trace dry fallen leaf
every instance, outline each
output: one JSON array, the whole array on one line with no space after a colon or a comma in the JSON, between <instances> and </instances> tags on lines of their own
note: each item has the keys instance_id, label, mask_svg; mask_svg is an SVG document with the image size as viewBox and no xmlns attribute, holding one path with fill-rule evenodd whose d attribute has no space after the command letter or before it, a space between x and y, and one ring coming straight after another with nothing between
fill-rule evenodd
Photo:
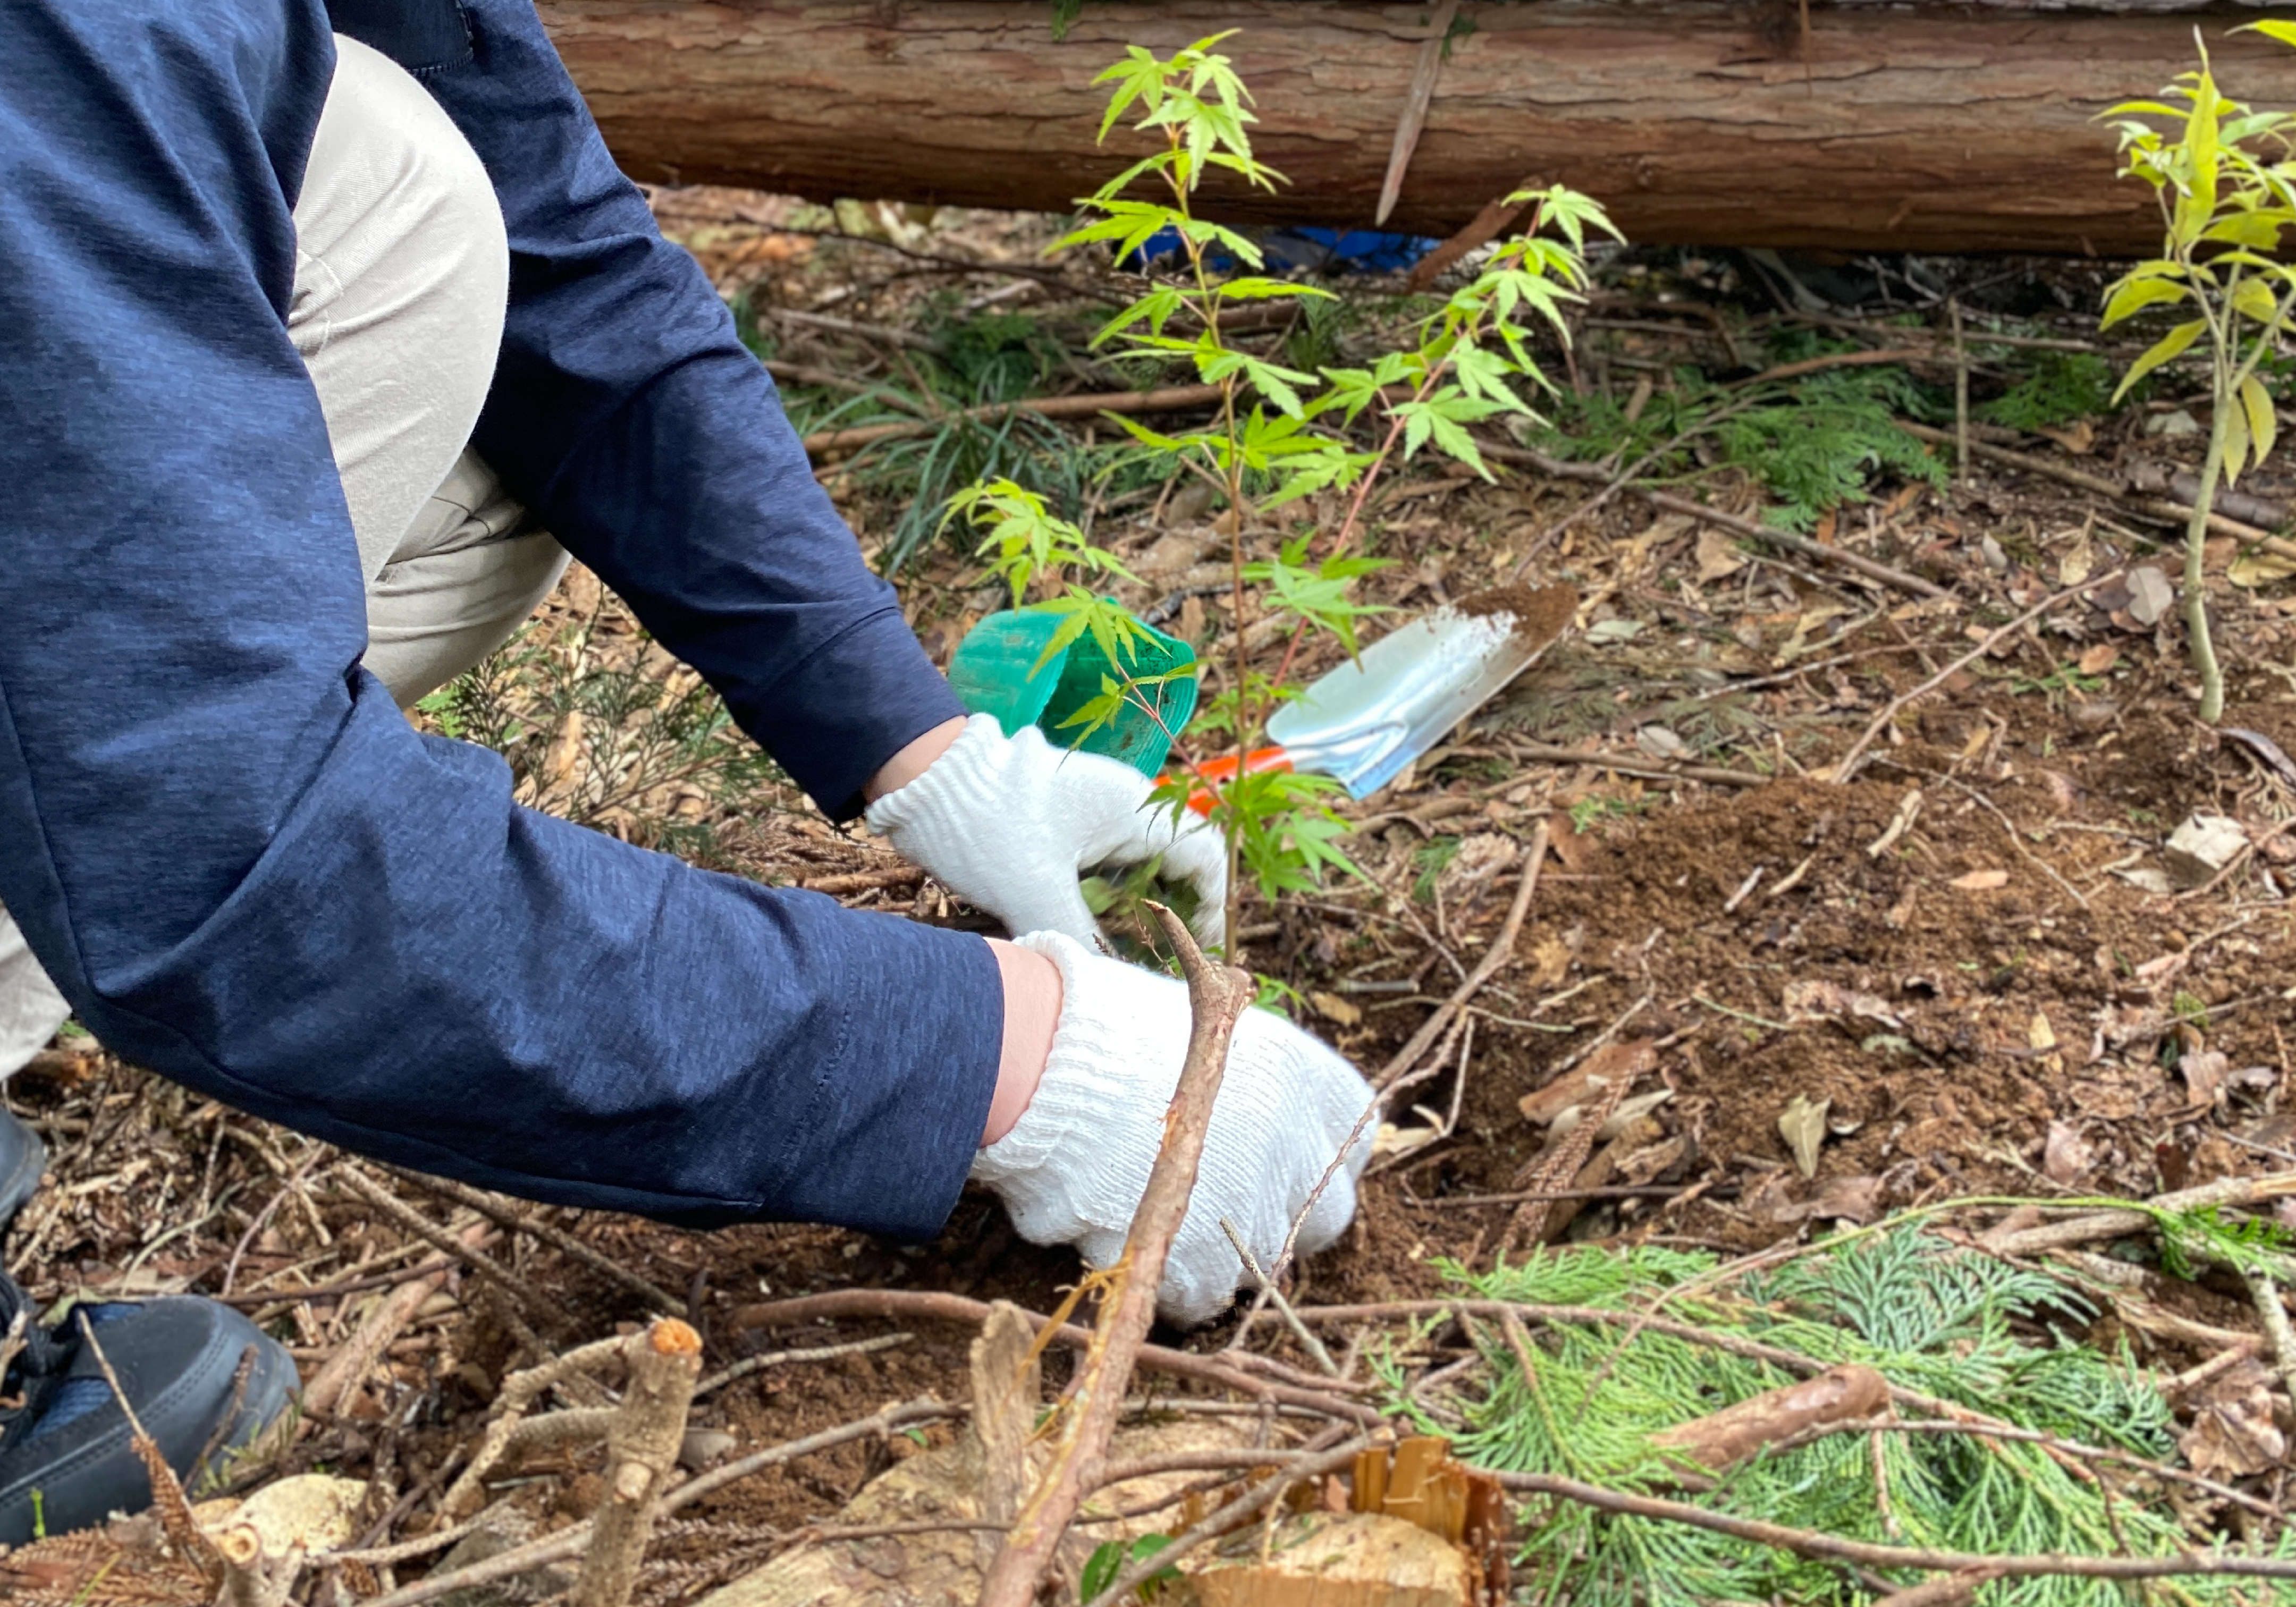
<instances>
[{"instance_id":1,"label":"dry fallen leaf","mask_svg":"<svg viewBox=\"0 0 2296 1607\"><path fill-rule=\"evenodd\" d=\"M2046 1051L2056 1048L2060 1041L2046 1013L2037 1012L2030 1020L2028 1029L2028 1045L2035 1050Z\"/></svg>"},{"instance_id":2,"label":"dry fallen leaf","mask_svg":"<svg viewBox=\"0 0 2296 1607\"><path fill-rule=\"evenodd\" d=\"M1692 1153L1692 1142L1688 1134L1678 1134L1639 1150L1623 1159L1618 1165L1619 1178L1626 1184L1637 1186L1646 1185L1660 1176L1680 1165Z\"/></svg>"},{"instance_id":3,"label":"dry fallen leaf","mask_svg":"<svg viewBox=\"0 0 2296 1607\"><path fill-rule=\"evenodd\" d=\"M1616 1137L1656 1108L1672 1099L1674 1090L1662 1088L1653 1092L1627 1099L1618 1106L1597 1131L1595 1136L1597 1142L1606 1142ZM1577 1105L1565 1110L1556 1118L1550 1129L1551 1137L1562 1139L1574 1130L1582 1118L1585 1105Z\"/></svg>"},{"instance_id":4,"label":"dry fallen leaf","mask_svg":"<svg viewBox=\"0 0 2296 1607\"><path fill-rule=\"evenodd\" d=\"M1637 729L1635 738L1636 747L1648 756L1664 761L1676 761L1690 757L1690 750L1679 734L1665 726L1651 725Z\"/></svg>"},{"instance_id":5,"label":"dry fallen leaf","mask_svg":"<svg viewBox=\"0 0 2296 1607\"><path fill-rule=\"evenodd\" d=\"M2200 1105L2213 1105L2218 1102L2229 1066L2229 1057L2222 1051L2199 1050L2182 1054L2177 1063L2177 1070L2185 1081L2193 1102Z\"/></svg>"},{"instance_id":6,"label":"dry fallen leaf","mask_svg":"<svg viewBox=\"0 0 2296 1607\"><path fill-rule=\"evenodd\" d=\"M2170 875L2184 888L2199 887L2225 868L2249 843L2248 832L2238 820L2220 815L2196 813L2184 821L2169 837L2162 855Z\"/></svg>"},{"instance_id":7,"label":"dry fallen leaf","mask_svg":"<svg viewBox=\"0 0 2296 1607\"><path fill-rule=\"evenodd\" d=\"M2235 586L2246 588L2259 587L2296 575L2296 559L2283 553L2260 548L2243 550L2236 554L2227 568L2227 578Z\"/></svg>"},{"instance_id":8,"label":"dry fallen leaf","mask_svg":"<svg viewBox=\"0 0 2296 1607\"><path fill-rule=\"evenodd\" d=\"M1952 880L1950 886L1964 891L1983 891L1995 890L2005 886L2009 879L2008 873L1998 869L1986 869L1971 872Z\"/></svg>"},{"instance_id":9,"label":"dry fallen leaf","mask_svg":"<svg viewBox=\"0 0 2296 1607\"><path fill-rule=\"evenodd\" d=\"M1566 810L1557 808L1549 816L1551 848L1566 870L1575 873L1585 870L1598 850L1597 845L1589 835L1578 831Z\"/></svg>"},{"instance_id":10,"label":"dry fallen leaf","mask_svg":"<svg viewBox=\"0 0 2296 1607\"><path fill-rule=\"evenodd\" d=\"M2272 1374L2258 1360L2243 1359L2202 1387L2193 1399L2194 1424L2180 1439L2179 1447L2194 1472L2218 1480L2246 1477L2269 1471L2281 1464L2287 1449L2286 1439L2276 1423L2272 1403Z\"/></svg>"},{"instance_id":11,"label":"dry fallen leaf","mask_svg":"<svg viewBox=\"0 0 2296 1607\"><path fill-rule=\"evenodd\" d=\"M2092 1157L2092 1148L2079 1135L2078 1129L2070 1123L2056 1121L2051 1124L2044 1147L2043 1171L2050 1181L2061 1186L2069 1186L2087 1171Z\"/></svg>"},{"instance_id":12,"label":"dry fallen leaf","mask_svg":"<svg viewBox=\"0 0 2296 1607\"><path fill-rule=\"evenodd\" d=\"M1310 992L1309 999L1316 1010L1326 1019L1342 1026L1354 1026L1360 1023L1363 1013L1360 1007L1342 996L1325 991Z\"/></svg>"},{"instance_id":13,"label":"dry fallen leaf","mask_svg":"<svg viewBox=\"0 0 2296 1607\"><path fill-rule=\"evenodd\" d=\"M1646 1038L1606 1045L1592 1054L1581 1065L1518 1101L1518 1109L1525 1119L1539 1126L1551 1126L1566 1112L1608 1091L1613 1080L1623 1078L1628 1086L1657 1066L1654 1041Z\"/></svg>"},{"instance_id":14,"label":"dry fallen leaf","mask_svg":"<svg viewBox=\"0 0 2296 1607\"><path fill-rule=\"evenodd\" d=\"M2081 418L2070 426L2062 428L2038 427L2037 432L2057 444L2070 455L2079 456L2089 455L2094 448L2095 433L2093 421ZM2077 579L2067 584L2079 584Z\"/></svg>"},{"instance_id":15,"label":"dry fallen leaf","mask_svg":"<svg viewBox=\"0 0 2296 1607\"><path fill-rule=\"evenodd\" d=\"M1815 1177L1821 1149L1828 1131L1826 1119L1831 1104L1830 1098L1811 1103L1806 1096L1796 1095L1779 1119L1778 1129L1786 1142L1804 1178Z\"/></svg>"},{"instance_id":16,"label":"dry fallen leaf","mask_svg":"<svg viewBox=\"0 0 2296 1607\"><path fill-rule=\"evenodd\" d=\"M1879 996L1821 980L1804 980L1788 983L1782 990L1781 1001L1788 1022L1834 1020L1867 1020L1895 1029L1903 1027L1903 1022Z\"/></svg>"},{"instance_id":17,"label":"dry fallen leaf","mask_svg":"<svg viewBox=\"0 0 2296 1607\"><path fill-rule=\"evenodd\" d=\"M2175 600L2175 590L2166 575L2157 567L2143 566L2129 571L2123 583L2130 594L2128 611L2139 625L2150 627L2168 613Z\"/></svg>"},{"instance_id":18,"label":"dry fallen leaf","mask_svg":"<svg viewBox=\"0 0 2296 1607\"><path fill-rule=\"evenodd\" d=\"M1773 1219L1782 1224L1814 1219L1826 1221L1847 1220L1862 1226L1879 1213L1882 1181L1876 1176L1865 1175L1828 1180L1809 1201L1778 1208L1770 1213Z\"/></svg>"},{"instance_id":19,"label":"dry fallen leaf","mask_svg":"<svg viewBox=\"0 0 2296 1607\"><path fill-rule=\"evenodd\" d=\"M1698 582L1705 584L1725 578L1742 569L1747 561L1736 549L1736 538L1716 529L1707 529L1701 531L1694 547Z\"/></svg>"},{"instance_id":20,"label":"dry fallen leaf","mask_svg":"<svg viewBox=\"0 0 2296 1607\"><path fill-rule=\"evenodd\" d=\"M2079 586L2088 578L2095 567L2094 547L2085 532L2060 556L2058 564L2059 584L2064 586Z\"/></svg>"},{"instance_id":21,"label":"dry fallen leaf","mask_svg":"<svg viewBox=\"0 0 2296 1607\"><path fill-rule=\"evenodd\" d=\"M2114 869L2113 874L2148 893L2165 896L2175 893L2176 887L2167 872L2157 866L2140 865Z\"/></svg>"},{"instance_id":22,"label":"dry fallen leaf","mask_svg":"<svg viewBox=\"0 0 2296 1607\"><path fill-rule=\"evenodd\" d=\"M1533 990L1542 990L1553 988L1567 975L1575 953L1572 946L1558 936L1547 936L1533 944L1530 970L1526 980Z\"/></svg>"},{"instance_id":23,"label":"dry fallen leaf","mask_svg":"<svg viewBox=\"0 0 2296 1607\"><path fill-rule=\"evenodd\" d=\"M2112 644L2105 643L2090 647L2080 655L2077 662L2077 669L2081 675L2093 676L2106 674L2117 665L2120 658L2120 649Z\"/></svg>"}]
</instances>

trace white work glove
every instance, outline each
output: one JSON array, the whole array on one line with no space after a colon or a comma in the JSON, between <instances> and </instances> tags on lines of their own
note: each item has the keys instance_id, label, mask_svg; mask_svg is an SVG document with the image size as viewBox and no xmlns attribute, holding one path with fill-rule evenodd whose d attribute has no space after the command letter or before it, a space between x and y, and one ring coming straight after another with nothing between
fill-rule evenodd
<instances>
[{"instance_id":1,"label":"white work glove","mask_svg":"<svg viewBox=\"0 0 2296 1607\"><path fill-rule=\"evenodd\" d=\"M1200 899L1192 927L1202 943L1218 940L1226 894L1225 846L1219 834L1190 812L1176 825L1169 807L1147 803L1153 783L1135 767L1110 758L1055 748L1033 725L1007 738L994 716L978 714L920 776L871 804L865 818L901 854L959 896L996 915L1012 933L1056 930L1087 946L1098 946L1098 927L1078 889L1080 873L1136 864L1162 854L1164 878L1193 885Z\"/></svg>"},{"instance_id":2,"label":"white work glove","mask_svg":"<svg viewBox=\"0 0 2296 1607\"><path fill-rule=\"evenodd\" d=\"M1065 994L1047 1063L1034 1098L1011 1131L977 1155L971 1175L999 1193L1021 1236L1036 1243L1074 1243L1088 1264L1104 1268L1118 1259L1160 1146L1190 1034L1191 1009L1184 983L1091 952L1055 931L1021 937L1019 945L1052 959L1061 971ZM1229 1221L1263 1269L1273 1270L1292 1222L1357 1127L1374 1096L1367 1081L1328 1046L1275 1013L1251 1007L1239 1022L1214 1109L1187 1214L1171 1248L1157 1298L1166 1320L1193 1326L1220 1315L1248 1275L1220 1223ZM1354 1215L1357 1178L1370 1156L1373 1123L1368 1122L1300 1225L1295 1249L1308 1253L1333 1242Z\"/></svg>"}]
</instances>

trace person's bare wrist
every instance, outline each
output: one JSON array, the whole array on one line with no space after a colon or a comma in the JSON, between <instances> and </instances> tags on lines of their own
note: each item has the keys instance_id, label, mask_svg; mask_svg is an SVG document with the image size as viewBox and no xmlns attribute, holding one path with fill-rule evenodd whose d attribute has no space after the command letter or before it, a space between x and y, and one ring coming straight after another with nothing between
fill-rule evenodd
<instances>
[{"instance_id":1,"label":"person's bare wrist","mask_svg":"<svg viewBox=\"0 0 2296 1607\"><path fill-rule=\"evenodd\" d=\"M965 717L958 717L942 723L909 742L890 758L863 785L864 802L872 803L914 781L941 756L965 727Z\"/></svg>"},{"instance_id":2,"label":"person's bare wrist","mask_svg":"<svg viewBox=\"0 0 2296 1607\"><path fill-rule=\"evenodd\" d=\"M995 1144L1013 1128L1033 1099L1047 1062L1063 1001L1063 984L1058 966L1049 958L1005 941L988 939L999 969L1004 994L1004 1028L997 1081L980 1142L983 1147Z\"/></svg>"}]
</instances>

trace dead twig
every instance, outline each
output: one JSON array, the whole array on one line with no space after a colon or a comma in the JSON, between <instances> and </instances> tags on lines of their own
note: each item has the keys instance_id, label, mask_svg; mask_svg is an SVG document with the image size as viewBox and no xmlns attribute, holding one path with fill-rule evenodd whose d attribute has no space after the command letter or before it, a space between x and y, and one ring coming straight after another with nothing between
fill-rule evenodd
<instances>
[{"instance_id":1,"label":"dead twig","mask_svg":"<svg viewBox=\"0 0 2296 1607\"><path fill-rule=\"evenodd\" d=\"M1992 651L1999 643L2064 603L2120 579L2126 572L2125 565L2052 594L1988 635L1972 649L1912 689L1897 696L1877 715L1842 759L1832 767L1829 779L1835 784L1845 784L1855 777L1865 753L1908 705L1939 688L1952 676Z\"/></svg>"},{"instance_id":2,"label":"dead twig","mask_svg":"<svg viewBox=\"0 0 2296 1607\"><path fill-rule=\"evenodd\" d=\"M1509 742L1503 744L1510 757L1560 765L1582 765L1650 779L1696 782L1717 785L1755 786L1765 784L1773 778L1757 773L1706 766L1674 764L1637 754L1620 754L1550 744Z\"/></svg>"},{"instance_id":3,"label":"dead twig","mask_svg":"<svg viewBox=\"0 0 2296 1607\"><path fill-rule=\"evenodd\" d=\"M561 1251L591 1270L617 1283L666 1314L693 1320L685 1300L674 1297L633 1270L594 1250L578 1238L500 1198L453 1179L390 1168L392 1174L440 1197L464 1205L515 1234L525 1234Z\"/></svg>"},{"instance_id":4,"label":"dead twig","mask_svg":"<svg viewBox=\"0 0 2296 1607\"><path fill-rule=\"evenodd\" d=\"M2296 1171L2285 1171L2259 1177L2227 1178L2153 1198L2149 1211L2112 1206L2088 1210L2070 1218L2020 1231L1986 1244L1993 1253L2011 1257L2033 1255L2066 1247L2126 1236L2152 1227L2158 1219L2154 1212L2177 1213L2216 1207L2247 1207L2275 1199L2296 1196ZM2041 1209L2080 1209L2083 1201L2070 1201Z\"/></svg>"},{"instance_id":5,"label":"dead twig","mask_svg":"<svg viewBox=\"0 0 2296 1607\"><path fill-rule=\"evenodd\" d=\"M132 1449L145 1469L164 1534L177 1554L206 1574L211 1586L222 1583L228 1570L226 1562L198 1524L184 1492L171 1466L144 1427L96 1334L95 1326L83 1310L74 1314L83 1338L129 1428Z\"/></svg>"},{"instance_id":6,"label":"dead twig","mask_svg":"<svg viewBox=\"0 0 2296 1607\"><path fill-rule=\"evenodd\" d=\"M1487 202L1472 221L1413 266L1406 283L1410 294L1423 294L1443 273L1480 247L1499 237L1529 208L1529 201L1509 204L1504 198ZM1533 188L1533 181L1526 178L1518 189Z\"/></svg>"},{"instance_id":7,"label":"dead twig","mask_svg":"<svg viewBox=\"0 0 2296 1607\"><path fill-rule=\"evenodd\" d=\"M2191 505L2142 495L2129 486L2031 454L2016 451L1977 440L1968 445L1972 455L2054 480L2062 483L2118 501L2152 520L2180 526L2189 519ZM2296 542L2216 512L2210 514L2209 529L2284 557L2296 557ZM1946 432L1898 417L1896 427L1916 439L1931 444L1949 444L1953 438Z\"/></svg>"},{"instance_id":8,"label":"dead twig","mask_svg":"<svg viewBox=\"0 0 2296 1607\"><path fill-rule=\"evenodd\" d=\"M1374 227L1383 227L1399 198L1400 191L1423 131L1460 0L1439 0L1429 22L1395 134L1374 215Z\"/></svg>"},{"instance_id":9,"label":"dead twig","mask_svg":"<svg viewBox=\"0 0 2296 1607\"><path fill-rule=\"evenodd\" d=\"M1807 1436L1813 1430L1854 1421L1863 1424L1886 1409L1890 1386L1882 1375L1867 1366L1844 1364L1796 1384L1763 1391L1710 1414L1662 1430L1650 1438L1652 1447L1710 1473L1720 1473Z\"/></svg>"},{"instance_id":10,"label":"dead twig","mask_svg":"<svg viewBox=\"0 0 2296 1607\"><path fill-rule=\"evenodd\" d=\"M306 1415L338 1411L346 1398L362 1384L385 1350L430 1297L441 1290L453 1265L449 1263L413 1276L376 1304L349 1338L304 1388L303 1404ZM458 1255L475 1254L495 1230L481 1218L448 1232Z\"/></svg>"},{"instance_id":11,"label":"dead twig","mask_svg":"<svg viewBox=\"0 0 2296 1607\"><path fill-rule=\"evenodd\" d=\"M1606 1078L1600 1093L1592 1096L1571 1130L1552 1141L1549 1152L1536 1161L1529 1176L1522 1179L1530 1193L1541 1196L1570 1186L1578 1179L1598 1137L1638 1077L1640 1069L1631 1058L1620 1072ZM1518 1245L1544 1243L1554 1203L1542 1197L1528 1200L1517 1208L1493 1255L1501 1263Z\"/></svg>"},{"instance_id":12,"label":"dead twig","mask_svg":"<svg viewBox=\"0 0 2296 1607\"><path fill-rule=\"evenodd\" d=\"M1452 1019L1513 955L1513 948L1533 898L1550 840L1551 824L1542 818L1521 859L1516 894L1499 931L1475 967L1373 1079L1374 1089L1382 1092L1412 1068L1441 1035Z\"/></svg>"},{"instance_id":13,"label":"dead twig","mask_svg":"<svg viewBox=\"0 0 2296 1607\"><path fill-rule=\"evenodd\" d=\"M911 1341L913 1335L902 1332L829 1346L796 1349L752 1357L734 1364L702 1380L693 1390L697 1399L740 1379L771 1367L877 1352L897 1348Z\"/></svg>"},{"instance_id":14,"label":"dead twig","mask_svg":"<svg viewBox=\"0 0 2296 1607\"><path fill-rule=\"evenodd\" d=\"M1638 484L1628 484L1621 488L1652 506L1794 553L1821 563L1848 569L1879 582L1924 598L1949 600L1953 594L1943 586L1854 553L1751 521L1665 491ZM1611 477L1600 466L1567 462L1531 449L1478 443L1484 455L1497 461L1527 465L1556 478L1608 483Z\"/></svg>"},{"instance_id":15,"label":"dead twig","mask_svg":"<svg viewBox=\"0 0 2296 1607\"><path fill-rule=\"evenodd\" d=\"M1156 1295L1172 1240L1184 1222L1236 1021L1255 993L1248 974L1205 961L1183 922L1162 906L1150 905L1179 957L1189 988L1192 1029L1181 1073L1166 1119L1165 1135L1119 1260L1106 1274L1109 1283L1090 1345L1068 1394L1062 1431L1049 1464L1031 1491L984 1579L978 1607L1029 1607L1038 1580L1084 1497L1096 1484L1139 1349L1153 1320Z\"/></svg>"},{"instance_id":16,"label":"dead twig","mask_svg":"<svg viewBox=\"0 0 2296 1607\"><path fill-rule=\"evenodd\" d=\"M1259 1287L1266 1292L1307 1351L1324 1373L1334 1378L1341 1371L1318 1337L1299 1321L1290 1304L1259 1265L1253 1252L1228 1218L1221 1218L1220 1226Z\"/></svg>"},{"instance_id":17,"label":"dead twig","mask_svg":"<svg viewBox=\"0 0 2296 1607\"><path fill-rule=\"evenodd\" d=\"M525 1278L472 1245L458 1246L451 1230L439 1226L352 1166L340 1169L336 1176L350 1190L398 1226L449 1254L459 1253L473 1271L496 1283L544 1321L563 1332L571 1322L562 1306Z\"/></svg>"},{"instance_id":18,"label":"dead twig","mask_svg":"<svg viewBox=\"0 0 2296 1607\"><path fill-rule=\"evenodd\" d=\"M1383 1102L1431 1046L1438 1043L1453 1020L1481 988L1510 960L1536 890L1551 838L1551 824L1542 817L1521 859L1516 892L1500 931L1474 968L1373 1080L1374 1095L1319 1179L1290 1221L1283 1246L1269 1275L1264 1279L1230 1349L1237 1349L1291 1267L1300 1227L1382 1108Z\"/></svg>"},{"instance_id":19,"label":"dead twig","mask_svg":"<svg viewBox=\"0 0 2296 1607\"><path fill-rule=\"evenodd\" d=\"M2284 1387L2296 1392L2296 1331L2292 1326L2276 1283L2267 1271L2244 1267L2239 1270L2248 1288L2274 1353L2275 1360Z\"/></svg>"},{"instance_id":20,"label":"dead twig","mask_svg":"<svg viewBox=\"0 0 2296 1607\"><path fill-rule=\"evenodd\" d=\"M528 1409L548 1390L577 1375L625 1358L624 1340L616 1337L584 1346L505 1378L493 1404L492 1418L475 1454L441 1503L441 1510L451 1519L475 1510L483 1494L482 1480L512 1449L527 1445L597 1436L603 1431L613 1408L599 1406L562 1412L529 1423L522 1421Z\"/></svg>"},{"instance_id":21,"label":"dead twig","mask_svg":"<svg viewBox=\"0 0 2296 1607\"><path fill-rule=\"evenodd\" d=\"M1945 781L1963 792L1994 817L2007 835L2014 850L2030 864L2057 884L2079 906L2086 910L2091 907L2086 897L2054 868L2032 851L2010 817L1981 792L1952 775L1936 775L1934 778Z\"/></svg>"},{"instance_id":22,"label":"dead twig","mask_svg":"<svg viewBox=\"0 0 2296 1607\"><path fill-rule=\"evenodd\" d=\"M962 1409L927 1398L890 1406L870 1417L761 1450L692 1479L664 1495L657 1516L666 1516L760 1471L859 1439L881 1439L911 1425L962 1415ZM429 1578L364 1603L359 1607L415 1607L460 1591L524 1573L582 1554L589 1544L593 1525L588 1521L470 1566Z\"/></svg>"},{"instance_id":23,"label":"dead twig","mask_svg":"<svg viewBox=\"0 0 2296 1607\"><path fill-rule=\"evenodd\" d=\"M1833 353L1777 365L1741 381L1732 381L1731 389L1743 389L1843 367L1895 365L1930 361L1933 355L1928 348L1892 348L1885 349Z\"/></svg>"},{"instance_id":24,"label":"dead twig","mask_svg":"<svg viewBox=\"0 0 2296 1607\"><path fill-rule=\"evenodd\" d=\"M786 1328L848 1317L875 1317L901 1322L938 1321L977 1325L988 1319L991 1304L950 1293L856 1288L738 1308L730 1320L738 1328ZM1324 1417L1373 1427L1383 1420L1374 1409L1318 1390L1292 1386L1253 1376L1227 1359L1144 1343L1136 1354L1139 1366L1264 1398L1275 1405L1300 1407ZM1050 1341L1080 1351L1090 1347L1093 1332L1077 1324L1062 1324ZM1052 1320L1040 1313L1022 1313L1034 1329L1041 1332Z\"/></svg>"},{"instance_id":25,"label":"dead twig","mask_svg":"<svg viewBox=\"0 0 2296 1607\"><path fill-rule=\"evenodd\" d=\"M701 1338L687 1323L664 1317L627 1342L627 1388L608 1429L604 1500L593 1521L591 1539L572 1598L573 1607L626 1607L660 1506L665 1484L674 1468L701 1365Z\"/></svg>"},{"instance_id":26,"label":"dead twig","mask_svg":"<svg viewBox=\"0 0 2296 1607\"><path fill-rule=\"evenodd\" d=\"M803 890L834 896L919 884L924 880L926 873L920 866L898 865L871 870L806 879L798 883Z\"/></svg>"}]
</instances>

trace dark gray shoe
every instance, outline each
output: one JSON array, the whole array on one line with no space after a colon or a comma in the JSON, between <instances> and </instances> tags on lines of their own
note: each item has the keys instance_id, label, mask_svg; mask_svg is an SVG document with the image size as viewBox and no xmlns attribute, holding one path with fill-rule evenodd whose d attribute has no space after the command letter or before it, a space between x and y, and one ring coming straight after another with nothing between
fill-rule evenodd
<instances>
[{"instance_id":1,"label":"dark gray shoe","mask_svg":"<svg viewBox=\"0 0 2296 1607\"><path fill-rule=\"evenodd\" d=\"M201 1475L216 1473L284 1414L298 1380L289 1354L238 1313L211 1300L189 1297L78 1307L53 1332L31 1321L28 1300L13 1281L0 1274L0 1335L13 1330L22 1347L0 1379L0 1546L100 1525L112 1512L140 1513L152 1502L149 1475L133 1449L128 1423L94 1353L99 1344L125 1396L171 1468L197 1500Z\"/></svg>"},{"instance_id":2,"label":"dark gray shoe","mask_svg":"<svg viewBox=\"0 0 2296 1607\"><path fill-rule=\"evenodd\" d=\"M36 1190L45 1169L46 1157L45 1148L36 1133L12 1114L0 1108L0 1233L4 1233L16 1212Z\"/></svg>"}]
</instances>

